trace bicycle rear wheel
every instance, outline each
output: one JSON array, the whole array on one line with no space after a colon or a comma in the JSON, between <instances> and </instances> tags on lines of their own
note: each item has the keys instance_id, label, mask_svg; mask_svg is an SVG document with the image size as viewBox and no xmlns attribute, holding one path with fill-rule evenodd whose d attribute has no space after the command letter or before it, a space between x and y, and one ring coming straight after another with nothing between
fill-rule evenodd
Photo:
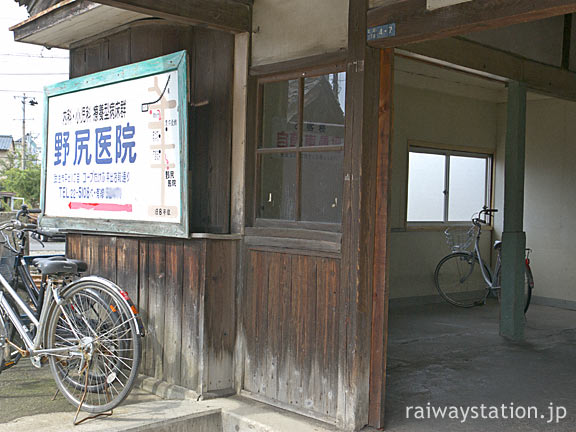
<instances>
[{"instance_id":1,"label":"bicycle rear wheel","mask_svg":"<svg viewBox=\"0 0 576 432\"><path fill-rule=\"evenodd\" d=\"M137 329L137 324L125 302L116 291L102 283L91 280L76 284L61 294L63 303L52 310L48 322L47 339L47 348L69 348L68 355L50 355L50 365L53 376L60 391L75 406L82 404L82 410L94 413L109 411L119 405L129 395L137 376L141 358L141 341Z\"/></svg>"},{"instance_id":2,"label":"bicycle rear wheel","mask_svg":"<svg viewBox=\"0 0 576 432\"><path fill-rule=\"evenodd\" d=\"M530 305L532 295L532 291L534 287L534 280L532 272L530 267L527 263L525 269L525 302L524 313L526 313Z\"/></svg>"},{"instance_id":3,"label":"bicycle rear wheel","mask_svg":"<svg viewBox=\"0 0 576 432\"><path fill-rule=\"evenodd\" d=\"M489 292L489 288L484 279L480 268L480 264L476 256L470 253L462 252L457 252L444 257L437 266L434 275L434 279L436 287L440 295L448 302L456 306L467 308L483 304Z\"/></svg>"}]
</instances>

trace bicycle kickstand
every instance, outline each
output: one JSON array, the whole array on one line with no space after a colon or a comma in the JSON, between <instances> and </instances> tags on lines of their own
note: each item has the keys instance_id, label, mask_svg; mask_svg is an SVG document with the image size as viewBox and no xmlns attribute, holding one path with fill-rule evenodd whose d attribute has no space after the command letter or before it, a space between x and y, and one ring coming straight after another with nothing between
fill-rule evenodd
<instances>
[{"instance_id":1,"label":"bicycle kickstand","mask_svg":"<svg viewBox=\"0 0 576 432\"><path fill-rule=\"evenodd\" d=\"M88 420L95 419L101 417L108 417L113 415L113 409L108 412L100 413L92 416L88 416L78 421L78 416L85 401L88 390L88 379L90 362L87 362L83 370L85 374L85 386L83 394L79 405L76 412L73 422L75 426L80 424ZM104 386L105 386L106 396L108 403L110 400L110 396L107 383L105 380Z\"/></svg>"}]
</instances>

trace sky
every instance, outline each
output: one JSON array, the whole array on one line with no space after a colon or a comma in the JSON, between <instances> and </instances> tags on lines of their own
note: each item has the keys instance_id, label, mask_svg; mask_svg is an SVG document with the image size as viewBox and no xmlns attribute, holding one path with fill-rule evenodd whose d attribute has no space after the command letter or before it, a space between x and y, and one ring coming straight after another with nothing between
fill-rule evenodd
<instances>
[{"instance_id":1,"label":"sky","mask_svg":"<svg viewBox=\"0 0 576 432\"><path fill-rule=\"evenodd\" d=\"M43 127L43 88L47 85L68 80L68 50L48 49L35 45L15 42L13 34L8 28L28 18L26 9L13 0L3 0L0 15L0 135L13 135L14 140L20 139L22 135L22 105L21 98L14 98L25 95L34 97L39 104L35 106L26 105L26 133L30 132L33 137L37 137L36 142L41 146Z\"/></svg>"}]
</instances>

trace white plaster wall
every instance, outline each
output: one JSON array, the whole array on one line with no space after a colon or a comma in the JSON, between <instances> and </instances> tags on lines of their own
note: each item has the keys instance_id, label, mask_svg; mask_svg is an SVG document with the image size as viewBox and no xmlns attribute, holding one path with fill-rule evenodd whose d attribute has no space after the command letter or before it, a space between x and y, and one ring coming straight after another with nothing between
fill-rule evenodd
<instances>
[{"instance_id":1,"label":"white plaster wall","mask_svg":"<svg viewBox=\"0 0 576 432\"><path fill-rule=\"evenodd\" d=\"M498 106L497 102L481 101L476 99L451 95L434 91L401 86L394 86L394 128L392 150L391 207L390 284L390 293L392 298L437 295L433 280L433 273L439 260L449 252L444 239L443 230L429 231L406 231L404 226L406 203L408 140L417 140L456 146L470 146L493 151L496 147L498 119ZM491 240L491 231L484 231L482 246L487 255Z\"/></svg>"},{"instance_id":2,"label":"white plaster wall","mask_svg":"<svg viewBox=\"0 0 576 432\"><path fill-rule=\"evenodd\" d=\"M348 23L348 0L254 0L253 12L252 65L255 66L290 60L309 56L335 52L347 47Z\"/></svg>"},{"instance_id":3,"label":"white plaster wall","mask_svg":"<svg viewBox=\"0 0 576 432\"><path fill-rule=\"evenodd\" d=\"M525 187L525 229L527 237L527 246L533 249L532 260L532 267L535 279L535 296L571 302L576 302L576 267L574 263L576 254L576 230L575 226L576 204L576 103L552 98L528 101L527 110L526 160ZM497 156L498 169L496 175L498 188L496 198L498 207L503 208L503 174L506 116L505 105L499 107L499 140ZM501 218L495 234L501 235Z\"/></svg>"}]
</instances>

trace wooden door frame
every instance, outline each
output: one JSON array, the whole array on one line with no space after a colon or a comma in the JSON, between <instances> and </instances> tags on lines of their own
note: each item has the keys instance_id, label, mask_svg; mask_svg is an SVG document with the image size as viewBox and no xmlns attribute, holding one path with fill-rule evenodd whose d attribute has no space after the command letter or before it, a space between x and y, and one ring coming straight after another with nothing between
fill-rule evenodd
<instances>
[{"instance_id":1,"label":"wooden door frame","mask_svg":"<svg viewBox=\"0 0 576 432\"><path fill-rule=\"evenodd\" d=\"M377 160L376 179L376 195L374 229L374 247L372 301L372 323L370 361L369 408L369 425L383 428L384 421L386 370L388 330L389 278L389 222L390 158L392 132L393 100L393 78L394 52L392 48L380 50L380 58Z\"/></svg>"}]
</instances>

